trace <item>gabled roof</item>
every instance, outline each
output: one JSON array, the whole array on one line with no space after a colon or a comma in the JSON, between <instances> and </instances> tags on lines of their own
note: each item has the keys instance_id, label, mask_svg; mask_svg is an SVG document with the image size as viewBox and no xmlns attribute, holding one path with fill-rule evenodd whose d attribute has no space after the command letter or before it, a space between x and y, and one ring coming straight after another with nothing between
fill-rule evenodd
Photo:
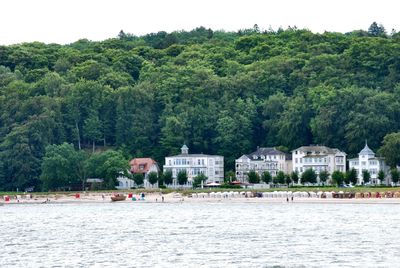
<instances>
[{"instance_id":1,"label":"gabled roof","mask_svg":"<svg viewBox=\"0 0 400 268\"><path fill-rule=\"evenodd\" d=\"M294 151L313 152L317 152L320 154L328 154L343 153L345 153L336 148L330 148L326 146L315 145L312 145L308 146L302 146L294 150L292 150L292 152Z\"/></svg>"},{"instance_id":2,"label":"gabled roof","mask_svg":"<svg viewBox=\"0 0 400 268\"><path fill-rule=\"evenodd\" d=\"M266 155L285 155L285 153L276 149L273 147L259 147L261 148L257 148L257 150L247 155L250 159L251 158L254 156L261 157L259 156Z\"/></svg>"},{"instance_id":3,"label":"gabled roof","mask_svg":"<svg viewBox=\"0 0 400 268\"><path fill-rule=\"evenodd\" d=\"M147 173L149 170L154 164L157 165L157 162L154 160L150 158L135 158L130 161L131 170L129 170L133 173Z\"/></svg>"}]
</instances>

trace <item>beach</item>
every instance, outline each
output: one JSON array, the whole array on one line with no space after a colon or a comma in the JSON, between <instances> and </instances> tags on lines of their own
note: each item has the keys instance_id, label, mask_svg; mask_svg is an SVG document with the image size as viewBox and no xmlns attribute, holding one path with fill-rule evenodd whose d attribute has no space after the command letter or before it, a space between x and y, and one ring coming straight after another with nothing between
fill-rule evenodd
<instances>
[{"instance_id":1,"label":"beach","mask_svg":"<svg viewBox=\"0 0 400 268\"><path fill-rule=\"evenodd\" d=\"M182 195L182 194L173 192L173 193L164 194L156 193L146 193L144 199L141 199L139 194L133 194L131 198L127 198L123 201L113 202L114 203L184 203L268 203L316 203L327 204L331 203L338 204L400 204L400 198L330 198L308 197L294 197L293 199L284 197L246 197L242 196L236 197L220 197L210 196L210 194L205 194L194 197ZM23 204L45 204L56 203L60 204L65 203L110 203L113 195L112 193L103 193L97 192L95 193L75 193L40 195L20 195L8 196L10 197L9 201L6 201L4 195L0 200L0 204L8 205Z\"/></svg>"}]
</instances>

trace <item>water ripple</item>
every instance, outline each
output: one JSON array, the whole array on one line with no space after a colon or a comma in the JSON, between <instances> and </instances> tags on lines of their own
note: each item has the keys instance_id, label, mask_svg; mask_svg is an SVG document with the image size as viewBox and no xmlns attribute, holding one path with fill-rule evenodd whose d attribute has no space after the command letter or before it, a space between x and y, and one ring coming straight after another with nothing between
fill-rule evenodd
<instances>
[{"instance_id":1,"label":"water ripple","mask_svg":"<svg viewBox=\"0 0 400 268\"><path fill-rule=\"evenodd\" d=\"M357 204L284 204L212 203L148 204L125 203L121 204L59 204L12 206L3 206L0 210L0 235L2 243L0 254L0 267L211 267L372 267L396 267L400 261L400 248L396 245L400 238L400 232L396 225L400 218L400 206L381 204L377 205Z\"/></svg>"}]
</instances>

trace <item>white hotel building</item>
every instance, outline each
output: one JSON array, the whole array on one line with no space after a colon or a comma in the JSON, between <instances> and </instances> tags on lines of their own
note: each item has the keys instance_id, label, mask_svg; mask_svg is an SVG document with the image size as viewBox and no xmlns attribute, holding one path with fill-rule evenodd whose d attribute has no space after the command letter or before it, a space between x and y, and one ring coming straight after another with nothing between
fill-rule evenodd
<instances>
[{"instance_id":1,"label":"white hotel building","mask_svg":"<svg viewBox=\"0 0 400 268\"><path fill-rule=\"evenodd\" d=\"M354 168L357 172L358 176L358 183L362 185L363 179L363 173L362 175L363 170L367 170L370 174L370 181L374 184L378 183L378 174L380 170L384 171L387 180L387 175L389 171L389 167L385 164L384 159L385 158L375 157L375 153L370 149L366 143L364 148L360 152L358 158L349 159L349 170Z\"/></svg>"},{"instance_id":2,"label":"white hotel building","mask_svg":"<svg viewBox=\"0 0 400 268\"><path fill-rule=\"evenodd\" d=\"M330 175L337 170L342 172L346 172L346 153L339 150L339 149L316 145L312 145L310 146L303 146L296 149L292 151L293 171L298 172L300 176L304 171L308 169L313 169L318 175L322 170L328 171Z\"/></svg>"},{"instance_id":3,"label":"white hotel building","mask_svg":"<svg viewBox=\"0 0 400 268\"><path fill-rule=\"evenodd\" d=\"M163 167L164 172L168 170L172 171L172 175L175 180L179 172L185 170L188 177L188 182L191 183L196 176L200 174L204 174L208 178L207 182L223 183L224 177L224 157L217 155L195 154L189 154L189 150L187 146L183 145L181 149L181 154L173 156L165 157L165 164Z\"/></svg>"},{"instance_id":4,"label":"white hotel building","mask_svg":"<svg viewBox=\"0 0 400 268\"><path fill-rule=\"evenodd\" d=\"M247 174L251 171L255 171L261 177L262 174L267 171L271 174L272 177L275 177L280 170L288 174L292 171L292 166L291 155L288 155L280 151L273 147L269 147L263 148L257 147L257 150L247 155L243 155L239 158L235 160L236 177L239 181L243 182L247 182Z\"/></svg>"}]
</instances>

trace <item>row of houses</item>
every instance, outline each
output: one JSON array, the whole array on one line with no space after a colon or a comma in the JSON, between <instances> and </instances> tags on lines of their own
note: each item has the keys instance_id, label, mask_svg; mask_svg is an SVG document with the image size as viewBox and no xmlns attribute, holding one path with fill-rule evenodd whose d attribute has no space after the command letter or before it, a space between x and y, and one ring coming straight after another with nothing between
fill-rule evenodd
<instances>
[{"instance_id":1,"label":"row of houses","mask_svg":"<svg viewBox=\"0 0 400 268\"><path fill-rule=\"evenodd\" d=\"M335 171L346 172L346 153L336 148L331 148L324 146L314 145L303 146L291 151L290 155L273 148L259 148L254 152L250 154L242 156L235 161L236 177L243 182L247 179L247 174L251 171L255 171L260 175L267 170L273 177L277 172L282 171L286 173L297 172L300 176L306 169L313 169L318 176L321 171L327 171L330 175ZM358 182L360 185L363 181L363 171L366 170L370 173L372 183L378 183L378 174L382 169L387 177L390 168L385 164L384 158L376 157L374 152L368 146L366 141L365 147L359 153L357 158L348 159L349 165L349 169L353 169L357 170Z\"/></svg>"},{"instance_id":2,"label":"row of houses","mask_svg":"<svg viewBox=\"0 0 400 268\"><path fill-rule=\"evenodd\" d=\"M300 176L306 169L312 169L318 174L322 171L327 171L330 175L335 171L346 172L346 153L335 148L317 145L312 145L308 146L303 146L293 150L289 154L281 151L273 147L262 148L258 147L257 150L249 154L245 154L235 160L236 181L247 182L247 175L250 171L254 171L261 176L264 172L268 171L272 176L276 176L279 171L286 173L297 172ZM189 184L191 184L197 175L203 174L208 178L207 183L223 183L224 179L224 157L219 155L197 154L190 154L187 146L183 144L180 154L166 157L163 171L171 171L173 179L176 179L179 172L185 171L187 175ZM365 147L359 153L357 158L349 159L349 169L354 168L357 172L360 185L363 179L362 174L363 170L368 170L371 176L372 183L376 183L380 169L388 174L389 168L385 163L384 158L376 157L374 152L369 148L366 141ZM150 158L135 158L130 161L131 169L131 173L140 173L144 175L146 188L152 187L148 182L147 177L150 172L160 173L160 169L156 161ZM133 181L123 177L118 178L119 184L119 188L131 188L135 185Z\"/></svg>"}]
</instances>

